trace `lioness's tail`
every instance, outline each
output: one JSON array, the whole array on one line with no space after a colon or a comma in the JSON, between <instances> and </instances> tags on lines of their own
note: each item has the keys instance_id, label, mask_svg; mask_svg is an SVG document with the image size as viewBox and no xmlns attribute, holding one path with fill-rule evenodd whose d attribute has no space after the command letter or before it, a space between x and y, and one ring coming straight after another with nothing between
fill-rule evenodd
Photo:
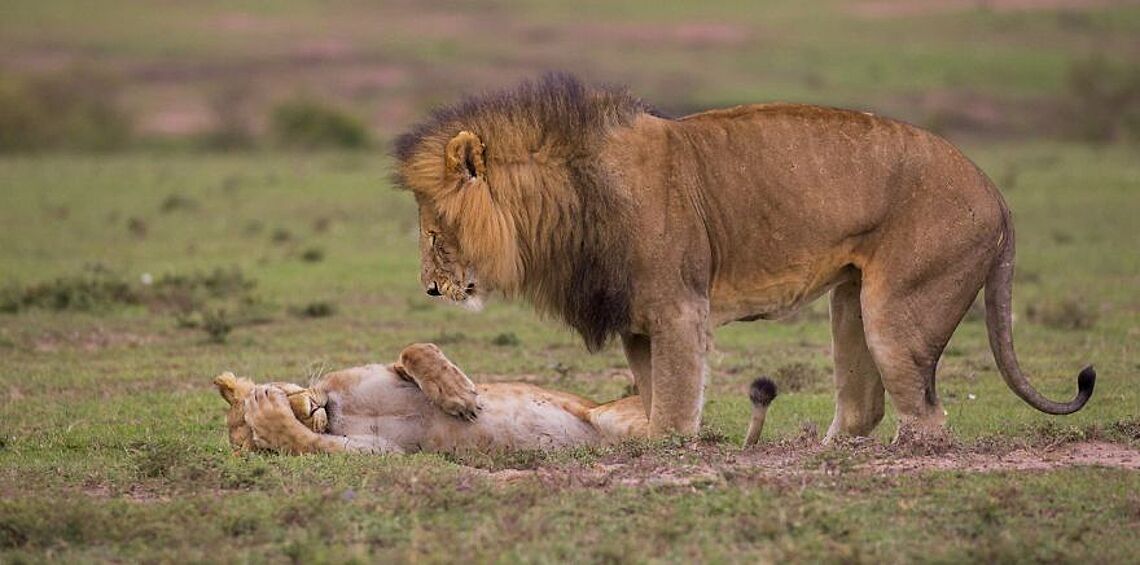
<instances>
[{"instance_id":1,"label":"lioness's tail","mask_svg":"<svg viewBox=\"0 0 1140 565\"><path fill-rule=\"evenodd\" d=\"M748 447L757 443L763 428L767 409L778 393L776 385L771 379L764 377L759 377L751 384L749 396L753 406L751 419L743 446Z\"/></svg>"},{"instance_id":2,"label":"lioness's tail","mask_svg":"<svg viewBox=\"0 0 1140 565\"><path fill-rule=\"evenodd\" d=\"M1080 410L1092 395L1095 383L1096 373L1091 365L1084 368L1078 376L1078 392L1073 400L1063 403L1048 399L1034 388L1020 369L1014 350L1012 335L1012 283L1014 264L1014 231L1008 210L1003 209L1004 221L1004 240L998 258L988 273L985 285L986 322L990 344L999 370L1010 389L1030 405L1043 412L1056 415L1069 414Z\"/></svg>"}]
</instances>

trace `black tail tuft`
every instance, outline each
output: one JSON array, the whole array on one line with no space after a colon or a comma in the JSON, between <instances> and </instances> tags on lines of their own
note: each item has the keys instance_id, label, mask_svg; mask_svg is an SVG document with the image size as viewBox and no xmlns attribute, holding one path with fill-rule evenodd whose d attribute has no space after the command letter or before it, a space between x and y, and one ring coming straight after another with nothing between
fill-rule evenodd
<instances>
[{"instance_id":1,"label":"black tail tuft","mask_svg":"<svg viewBox=\"0 0 1140 565\"><path fill-rule=\"evenodd\" d=\"M1091 396L1095 385L1096 377L1096 372L1093 366L1089 365L1080 372L1078 378L1078 389L1080 394L1086 397Z\"/></svg>"},{"instance_id":2,"label":"black tail tuft","mask_svg":"<svg viewBox=\"0 0 1140 565\"><path fill-rule=\"evenodd\" d=\"M769 377L759 377L752 382L750 389L749 398L754 405L767 406L777 397L778 391L776 384Z\"/></svg>"}]
</instances>

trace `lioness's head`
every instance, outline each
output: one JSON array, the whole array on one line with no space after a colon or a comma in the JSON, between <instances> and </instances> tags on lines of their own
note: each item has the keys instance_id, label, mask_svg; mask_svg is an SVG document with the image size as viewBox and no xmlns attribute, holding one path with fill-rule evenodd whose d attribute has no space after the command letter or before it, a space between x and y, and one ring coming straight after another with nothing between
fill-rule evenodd
<instances>
[{"instance_id":1,"label":"lioness's head","mask_svg":"<svg viewBox=\"0 0 1140 565\"><path fill-rule=\"evenodd\" d=\"M229 439L232 447L239 451L253 450L257 448L253 440L252 430L245 421L245 400L256 385L247 378L236 377L232 372L227 372L215 377L214 383L222 397L226 400L230 407L227 413L227 426ZM316 433L324 433L329 428L326 409L327 397L311 389L307 389L291 383L269 383L275 387L281 389L287 396L293 413L301 423Z\"/></svg>"}]
</instances>

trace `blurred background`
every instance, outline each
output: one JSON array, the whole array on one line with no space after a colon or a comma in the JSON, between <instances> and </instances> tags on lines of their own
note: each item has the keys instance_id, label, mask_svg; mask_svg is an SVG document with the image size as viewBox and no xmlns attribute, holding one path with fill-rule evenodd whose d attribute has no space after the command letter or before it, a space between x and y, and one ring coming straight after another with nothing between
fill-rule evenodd
<instances>
[{"instance_id":1,"label":"blurred background","mask_svg":"<svg viewBox=\"0 0 1140 565\"><path fill-rule=\"evenodd\" d=\"M589 80L624 84L668 113L678 115L710 107L774 100L810 102L871 110L917 123L955 139L1061 138L1102 144L1140 139L1140 2L1099 0L1003 0L643 1L320 1L298 0L254 1L6 0L0 8L0 152L113 150L150 147L221 151L334 147L383 149L387 141L434 106L465 94L508 85L550 69L571 71Z\"/></svg>"},{"instance_id":2,"label":"blurred background","mask_svg":"<svg viewBox=\"0 0 1140 565\"><path fill-rule=\"evenodd\" d=\"M529 379L605 399L626 392L625 361L616 349L587 356L578 338L523 304L495 301L478 317L428 300L419 285L414 201L389 187L389 141L439 104L559 69L592 81L622 84L671 115L742 103L784 100L850 107L905 119L950 137L995 180L1011 203L1018 225L1018 313L1033 333L1019 340L1028 370L1053 376L1066 395L1076 359L1096 359L1106 371L1137 371L1124 344L1136 341L1140 263L1134 229L1140 174L1140 2L1089 0L575 1L344 1L4 0L0 5L0 328L0 372L45 375L68 391L175 387L201 395L205 377L226 369L249 375L309 375L325 369L392 358L409 341L437 342L478 379ZM747 412L731 409L751 375L773 373L805 406L772 423L776 431L810 417L825 425L831 409L827 301L819 301L796 317L776 324L735 324L718 330L710 415L724 422ZM964 346L952 345L941 370L963 388L993 369L977 308L963 326ZM1016 402L1002 389L993 402Z\"/></svg>"}]
</instances>

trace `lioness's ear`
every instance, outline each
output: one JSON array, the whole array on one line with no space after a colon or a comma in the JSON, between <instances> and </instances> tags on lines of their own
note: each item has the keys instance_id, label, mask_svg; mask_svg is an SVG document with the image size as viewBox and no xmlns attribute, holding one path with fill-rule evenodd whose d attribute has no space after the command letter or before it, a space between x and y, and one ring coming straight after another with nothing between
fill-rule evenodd
<instances>
[{"instance_id":1,"label":"lioness's ear","mask_svg":"<svg viewBox=\"0 0 1140 565\"><path fill-rule=\"evenodd\" d=\"M242 401L252 388L253 384L247 379L237 377L231 372L226 372L214 378L213 382L218 389L221 395L231 406L238 402Z\"/></svg>"},{"instance_id":2,"label":"lioness's ear","mask_svg":"<svg viewBox=\"0 0 1140 565\"><path fill-rule=\"evenodd\" d=\"M448 143L445 152L445 165L448 170L456 173L465 178L473 178L482 177L486 171L483 156L484 146L479 137L469 131L461 131Z\"/></svg>"}]
</instances>

